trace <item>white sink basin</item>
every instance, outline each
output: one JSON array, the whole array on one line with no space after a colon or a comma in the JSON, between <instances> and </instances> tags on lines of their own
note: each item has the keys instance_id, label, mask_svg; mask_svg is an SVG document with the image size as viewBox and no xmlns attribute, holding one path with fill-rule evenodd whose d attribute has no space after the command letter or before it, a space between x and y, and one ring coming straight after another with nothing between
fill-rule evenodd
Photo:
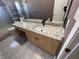
<instances>
[{"instance_id":1,"label":"white sink basin","mask_svg":"<svg viewBox=\"0 0 79 59\"><path fill-rule=\"evenodd\" d=\"M33 28L33 30L41 33L47 34L48 28L45 26L40 26L42 25L38 26L37 26Z\"/></svg>"}]
</instances>

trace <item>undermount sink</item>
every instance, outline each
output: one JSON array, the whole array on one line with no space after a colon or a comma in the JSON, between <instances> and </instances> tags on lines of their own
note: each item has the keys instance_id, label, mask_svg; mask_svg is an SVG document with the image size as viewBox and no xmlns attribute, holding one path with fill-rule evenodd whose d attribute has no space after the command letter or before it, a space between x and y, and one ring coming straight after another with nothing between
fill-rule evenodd
<instances>
[{"instance_id":1,"label":"undermount sink","mask_svg":"<svg viewBox=\"0 0 79 59\"><path fill-rule=\"evenodd\" d=\"M34 26L33 30L41 33L47 34L48 28L46 26L42 26L40 25L39 27L39 25L35 27Z\"/></svg>"}]
</instances>

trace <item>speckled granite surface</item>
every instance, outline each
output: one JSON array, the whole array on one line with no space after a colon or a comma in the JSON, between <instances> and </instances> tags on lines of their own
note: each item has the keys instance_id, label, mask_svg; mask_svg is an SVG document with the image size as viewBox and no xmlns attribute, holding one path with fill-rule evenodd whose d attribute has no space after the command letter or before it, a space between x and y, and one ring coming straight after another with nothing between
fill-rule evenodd
<instances>
[{"instance_id":1,"label":"speckled granite surface","mask_svg":"<svg viewBox=\"0 0 79 59\"><path fill-rule=\"evenodd\" d=\"M64 30L62 26L51 26L51 25L45 25L45 26L43 26L42 24L39 23L34 23L34 22L24 22L22 23L18 21L18 22L16 22L13 24L13 26L19 27L25 30L29 30L29 31L32 31L37 33L51 38L53 38L57 40L61 41L64 34L63 34L64 33ZM37 27L41 28L42 27L44 30L46 30L46 33L40 31L35 30L34 28ZM43 28L43 27L45 27ZM44 28L45 28L45 29ZM46 29L47 28L47 29Z\"/></svg>"}]
</instances>

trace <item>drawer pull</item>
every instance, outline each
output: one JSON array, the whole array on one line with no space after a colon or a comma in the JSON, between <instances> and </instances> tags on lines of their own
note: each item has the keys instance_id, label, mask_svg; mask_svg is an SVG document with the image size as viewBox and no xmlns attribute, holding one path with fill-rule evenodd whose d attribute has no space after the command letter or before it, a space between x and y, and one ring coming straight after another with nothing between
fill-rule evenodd
<instances>
[{"instance_id":1,"label":"drawer pull","mask_svg":"<svg viewBox=\"0 0 79 59\"><path fill-rule=\"evenodd\" d=\"M38 40L38 38L35 38L35 40Z\"/></svg>"}]
</instances>

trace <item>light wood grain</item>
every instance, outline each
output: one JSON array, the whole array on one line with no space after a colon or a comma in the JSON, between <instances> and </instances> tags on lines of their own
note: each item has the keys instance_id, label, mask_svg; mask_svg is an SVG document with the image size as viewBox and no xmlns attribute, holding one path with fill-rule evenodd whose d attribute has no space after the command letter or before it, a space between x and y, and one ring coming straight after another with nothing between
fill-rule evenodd
<instances>
[{"instance_id":1,"label":"light wood grain","mask_svg":"<svg viewBox=\"0 0 79 59\"><path fill-rule=\"evenodd\" d=\"M26 34L28 38L28 40L37 46L50 53L51 54L56 55L59 49L58 48L60 43L61 42L54 39L50 38L44 36L30 31L26 31Z\"/></svg>"}]
</instances>

